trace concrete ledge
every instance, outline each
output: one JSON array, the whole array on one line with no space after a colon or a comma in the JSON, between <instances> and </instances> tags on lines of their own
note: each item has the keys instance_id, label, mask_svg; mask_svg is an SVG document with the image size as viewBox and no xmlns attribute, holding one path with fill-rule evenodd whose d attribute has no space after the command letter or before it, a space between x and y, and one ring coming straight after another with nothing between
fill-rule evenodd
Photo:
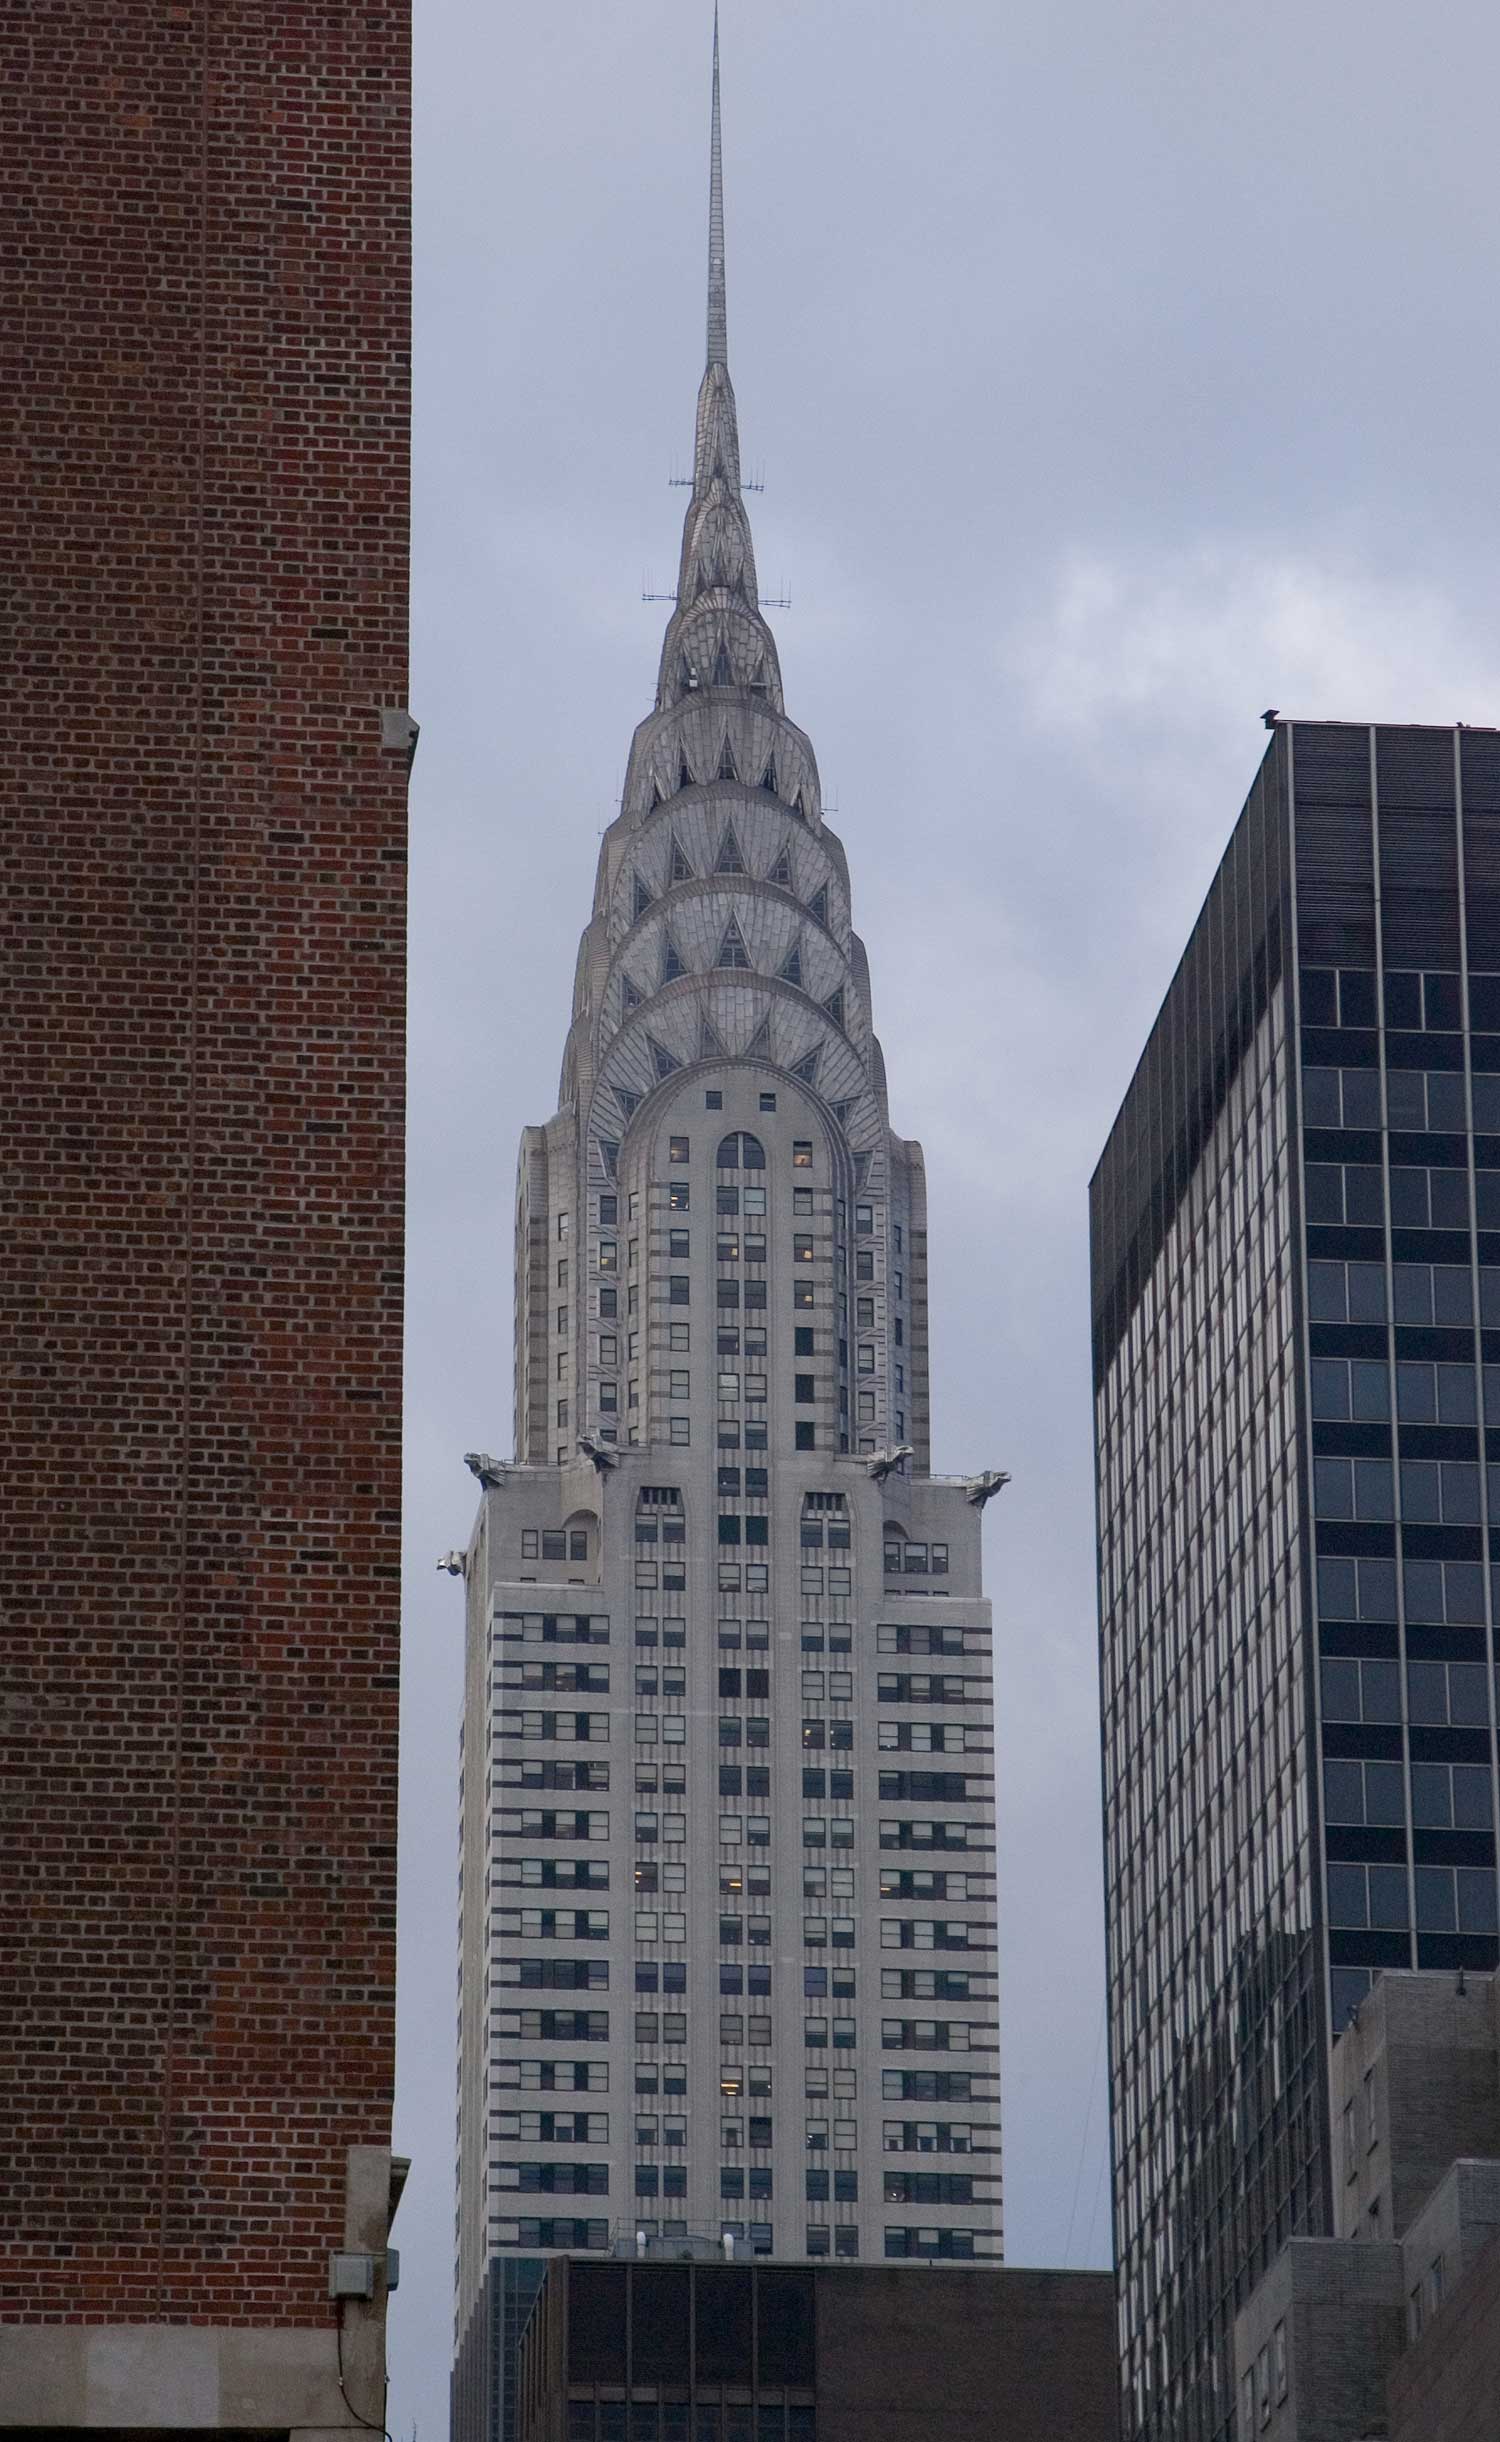
<instances>
[{"instance_id":1,"label":"concrete ledge","mask_svg":"<svg viewBox=\"0 0 1500 2442\"><path fill-rule=\"evenodd\" d=\"M119 2325L0 2325L0 2432L15 2427L222 2429L246 2432L362 2429L340 2391L337 2335L334 2329Z\"/></svg>"}]
</instances>

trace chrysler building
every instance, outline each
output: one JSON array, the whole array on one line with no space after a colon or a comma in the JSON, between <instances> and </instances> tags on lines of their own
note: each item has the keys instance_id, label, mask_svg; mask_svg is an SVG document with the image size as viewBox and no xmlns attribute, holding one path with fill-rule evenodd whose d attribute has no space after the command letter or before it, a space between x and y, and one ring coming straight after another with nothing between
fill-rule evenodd
<instances>
[{"instance_id":1,"label":"chrysler building","mask_svg":"<svg viewBox=\"0 0 1500 2442\"><path fill-rule=\"evenodd\" d=\"M981 1510L1004 1478L930 1473L927 1190L920 1146L894 1133L843 844L825 824L812 743L785 711L778 649L760 604L728 364L717 33L712 108L707 347L678 580L651 710L637 729L581 940L556 1115L522 1135L515 1212L515 1460L470 1455L483 1495L469 1551L462 1799L456 2434L504 2431L503 2364L547 2252L707 2245L793 2258L996 2261L1001 2254L990 1610L980 1590Z\"/></svg>"}]
</instances>

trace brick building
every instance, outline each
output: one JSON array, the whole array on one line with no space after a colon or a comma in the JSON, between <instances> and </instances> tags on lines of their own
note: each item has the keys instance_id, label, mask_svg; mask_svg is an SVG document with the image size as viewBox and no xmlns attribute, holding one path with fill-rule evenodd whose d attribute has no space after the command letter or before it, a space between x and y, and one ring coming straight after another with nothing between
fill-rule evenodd
<instances>
[{"instance_id":1,"label":"brick building","mask_svg":"<svg viewBox=\"0 0 1500 2442\"><path fill-rule=\"evenodd\" d=\"M1493 2442L1500 2433L1500 1975L1395 1972L1381 1975L1331 2054L1335 2236L1292 2238L1248 2298L1236 2321L1237 2442L1368 2442Z\"/></svg>"},{"instance_id":2,"label":"brick building","mask_svg":"<svg viewBox=\"0 0 1500 2442\"><path fill-rule=\"evenodd\" d=\"M333 2427L381 2415L393 2048L401 1288L408 431L408 15L404 0L311 10L280 0L6 0L0 172L9 227L7 478L0 500L11 615L3 635L5 968L0 1236L0 1726L5 1742L4 2167L0 2174L0 2422L13 2426ZM332 2303L330 2254L346 2248L372 2297Z\"/></svg>"}]
</instances>

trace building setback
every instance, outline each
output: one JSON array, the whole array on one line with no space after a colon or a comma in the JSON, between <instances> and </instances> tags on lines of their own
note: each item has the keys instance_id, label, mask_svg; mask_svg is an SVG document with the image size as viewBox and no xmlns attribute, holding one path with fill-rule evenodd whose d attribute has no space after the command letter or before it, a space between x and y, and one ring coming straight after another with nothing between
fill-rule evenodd
<instances>
[{"instance_id":1,"label":"building setback","mask_svg":"<svg viewBox=\"0 0 1500 2442\"><path fill-rule=\"evenodd\" d=\"M0 2245L0 2417L6 2424L289 2428L381 2421L393 2048L401 1304L408 410L408 8L374 0L356 12L195 0L143 9L10 0L0 117L13 232L5 557L4 1112L0 1535L7 1908ZM330 2255L346 2248L373 2264L371 2299L330 2300Z\"/></svg>"},{"instance_id":2,"label":"building setback","mask_svg":"<svg viewBox=\"0 0 1500 2442\"><path fill-rule=\"evenodd\" d=\"M1487 1545L1500 1453L1500 738L1488 731L1281 723L1275 734L1127 1095L1092 1185L1094 1361L1115 2202L1127 2434L1215 2442L1232 2430L1234 2312L1288 2237L1330 2228L1329 2045L1381 1967L1486 1969L1496 1963L1494 1609Z\"/></svg>"},{"instance_id":3,"label":"building setback","mask_svg":"<svg viewBox=\"0 0 1500 2442\"><path fill-rule=\"evenodd\" d=\"M462 1843L457 2410L464 2435L492 2431L509 2387L505 2345L552 2249L604 2248L616 2223L651 2234L708 2228L780 2256L993 2260L1001 2249L989 1609L980 1586L980 1510L1000 1478L934 1478L929 1461L926 1195L920 1147L892 1133L843 849L824 822L811 743L784 713L777 649L760 607L727 362L717 68L713 120L708 341L679 579L652 712L637 731L581 946L557 1115L522 1138L516 1202L516 1464L472 1458L486 1490L469 1555Z\"/></svg>"},{"instance_id":4,"label":"building setback","mask_svg":"<svg viewBox=\"0 0 1500 2442\"><path fill-rule=\"evenodd\" d=\"M519 2442L717 2442L1057 2442L1115 2442L1118 2432L1112 2277L1108 2274L942 2266L806 2265L651 2261L603 2264L574 2258L553 2261L521 2343L518 2383Z\"/></svg>"}]
</instances>

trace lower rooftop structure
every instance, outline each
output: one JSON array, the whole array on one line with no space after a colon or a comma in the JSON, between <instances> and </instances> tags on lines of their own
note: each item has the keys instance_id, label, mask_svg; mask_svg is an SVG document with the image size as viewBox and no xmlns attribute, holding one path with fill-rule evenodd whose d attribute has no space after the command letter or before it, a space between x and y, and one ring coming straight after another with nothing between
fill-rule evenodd
<instances>
[{"instance_id":1,"label":"lower rooftop structure","mask_svg":"<svg viewBox=\"0 0 1500 2442\"><path fill-rule=\"evenodd\" d=\"M1239 2442L1491 2442L1500 2429L1500 1976L1401 1972L1383 1974L1332 2053L1336 2236L1292 2239L1254 2290L1236 2322Z\"/></svg>"},{"instance_id":2,"label":"lower rooftop structure","mask_svg":"<svg viewBox=\"0 0 1500 2442\"><path fill-rule=\"evenodd\" d=\"M1058 2442L1116 2442L1118 2419L1113 2276L1107 2273L919 2265L817 2264L725 2259L712 2244L696 2249L689 2235L672 2261L665 2241L626 2238L630 2260L554 2257L520 2342L516 2400L518 2442Z\"/></svg>"}]
</instances>

